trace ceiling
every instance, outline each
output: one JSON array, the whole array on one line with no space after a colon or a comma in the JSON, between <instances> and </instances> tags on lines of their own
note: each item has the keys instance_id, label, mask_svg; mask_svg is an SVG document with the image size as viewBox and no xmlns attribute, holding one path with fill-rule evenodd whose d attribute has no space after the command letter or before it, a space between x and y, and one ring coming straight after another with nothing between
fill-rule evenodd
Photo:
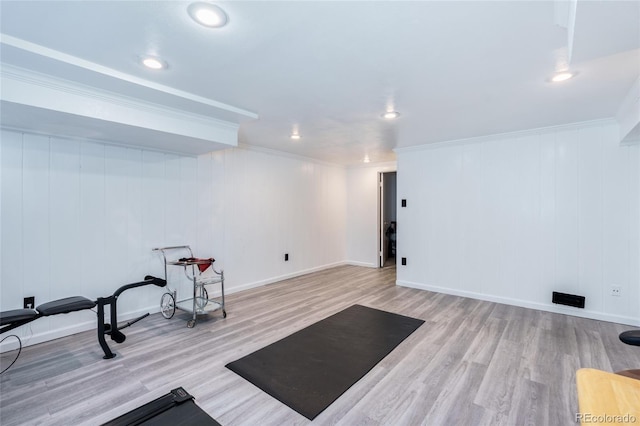
<instances>
[{"instance_id":1,"label":"ceiling","mask_svg":"<svg viewBox=\"0 0 640 426\"><path fill-rule=\"evenodd\" d=\"M151 1L11 1L0 1L3 66L15 66L189 114L238 122L238 143L277 150L344 165L361 163L366 155L373 162L394 160L396 148L614 117L640 72L640 1L467 1L248 1L214 2L226 11L230 21L224 28L210 29L192 22L186 11L189 2ZM2 118L4 126L29 127L29 117L36 117L43 127L50 120L47 130L63 128L67 118L71 128L81 127L65 114L43 111L30 115L24 108L4 102ZM140 134L117 125L102 125L93 137L118 142ZM140 66L139 55L156 54L168 63L167 70L153 71ZM560 84L548 81L555 71L567 67L578 75ZM401 117L390 121L380 117L388 107L400 111ZM297 128L302 138L293 141L289 136Z\"/></svg>"}]
</instances>

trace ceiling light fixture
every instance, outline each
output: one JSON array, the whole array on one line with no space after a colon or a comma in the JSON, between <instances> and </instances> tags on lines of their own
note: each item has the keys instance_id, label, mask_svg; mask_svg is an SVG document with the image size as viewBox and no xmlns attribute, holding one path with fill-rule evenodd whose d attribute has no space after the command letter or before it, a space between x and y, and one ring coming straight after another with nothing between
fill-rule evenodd
<instances>
[{"instance_id":1,"label":"ceiling light fixture","mask_svg":"<svg viewBox=\"0 0 640 426\"><path fill-rule=\"evenodd\" d=\"M388 119L394 119L399 117L400 115L400 113L396 111L388 111L383 114L382 115L383 118Z\"/></svg>"},{"instance_id":2,"label":"ceiling light fixture","mask_svg":"<svg viewBox=\"0 0 640 426\"><path fill-rule=\"evenodd\" d=\"M291 134L290 138L294 140L298 140L302 137L297 133L292 133L294 134Z\"/></svg>"},{"instance_id":3,"label":"ceiling light fixture","mask_svg":"<svg viewBox=\"0 0 640 426\"><path fill-rule=\"evenodd\" d=\"M364 159L363 160L364 163L369 163L370 161L370 159L368 155L365 155Z\"/></svg>"},{"instance_id":4,"label":"ceiling light fixture","mask_svg":"<svg viewBox=\"0 0 640 426\"><path fill-rule=\"evenodd\" d=\"M142 57L141 61L144 66L151 69L157 70L164 69L168 66L166 62L160 59L150 56L144 56L146 57Z\"/></svg>"},{"instance_id":5,"label":"ceiling light fixture","mask_svg":"<svg viewBox=\"0 0 640 426\"><path fill-rule=\"evenodd\" d=\"M573 73L566 71L565 71L557 73L551 79L552 82L561 82L570 79L575 76L575 73Z\"/></svg>"},{"instance_id":6,"label":"ceiling light fixture","mask_svg":"<svg viewBox=\"0 0 640 426\"><path fill-rule=\"evenodd\" d=\"M220 28L227 24L228 18L225 12L219 7L213 4L204 2L196 2L188 5L188 12L192 19L202 25L211 28Z\"/></svg>"}]
</instances>

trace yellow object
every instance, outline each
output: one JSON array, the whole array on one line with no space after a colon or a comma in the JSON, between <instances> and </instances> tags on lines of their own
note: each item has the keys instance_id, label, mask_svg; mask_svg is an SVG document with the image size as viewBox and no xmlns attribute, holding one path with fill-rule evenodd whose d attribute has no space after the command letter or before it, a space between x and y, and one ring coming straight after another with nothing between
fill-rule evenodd
<instances>
[{"instance_id":1,"label":"yellow object","mask_svg":"<svg viewBox=\"0 0 640 426\"><path fill-rule=\"evenodd\" d=\"M585 368L577 371L576 378L578 394L579 410L575 417L583 426L590 425L640 425L640 380L635 379L595 369Z\"/></svg>"}]
</instances>

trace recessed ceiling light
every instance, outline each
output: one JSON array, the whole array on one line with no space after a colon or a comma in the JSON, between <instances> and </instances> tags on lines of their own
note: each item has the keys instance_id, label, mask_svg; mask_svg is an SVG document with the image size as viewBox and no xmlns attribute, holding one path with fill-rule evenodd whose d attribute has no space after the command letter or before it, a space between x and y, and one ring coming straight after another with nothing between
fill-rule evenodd
<instances>
[{"instance_id":1,"label":"recessed ceiling light","mask_svg":"<svg viewBox=\"0 0 640 426\"><path fill-rule=\"evenodd\" d=\"M364 159L363 160L364 163L369 163L370 161L370 159L368 155L365 155Z\"/></svg>"},{"instance_id":2,"label":"recessed ceiling light","mask_svg":"<svg viewBox=\"0 0 640 426\"><path fill-rule=\"evenodd\" d=\"M219 7L213 4L204 2L198 2L188 5L188 14L198 23L209 28L218 28L224 26L228 20L226 13Z\"/></svg>"},{"instance_id":3,"label":"recessed ceiling light","mask_svg":"<svg viewBox=\"0 0 640 426\"><path fill-rule=\"evenodd\" d=\"M142 58L142 64L146 67L151 69L158 70L167 68L167 64L166 62L154 57L148 56Z\"/></svg>"},{"instance_id":4,"label":"recessed ceiling light","mask_svg":"<svg viewBox=\"0 0 640 426\"><path fill-rule=\"evenodd\" d=\"M400 116L400 113L396 111L388 111L383 114L382 115L383 118L388 119L394 119Z\"/></svg>"},{"instance_id":5,"label":"recessed ceiling light","mask_svg":"<svg viewBox=\"0 0 640 426\"><path fill-rule=\"evenodd\" d=\"M565 81L575 76L575 73L570 73L572 72L564 71L566 72L561 72L554 75L551 79L552 82L560 82Z\"/></svg>"},{"instance_id":6,"label":"recessed ceiling light","mask_svg":"<svg viewBox=\"0 0 640 426\"><path fill-rule=\"evenodd\" d=\"M294 133L292 134L291 134L290 138L295 140L299 140L301 137L298 133Z\"/></svg>"}]
</instances>

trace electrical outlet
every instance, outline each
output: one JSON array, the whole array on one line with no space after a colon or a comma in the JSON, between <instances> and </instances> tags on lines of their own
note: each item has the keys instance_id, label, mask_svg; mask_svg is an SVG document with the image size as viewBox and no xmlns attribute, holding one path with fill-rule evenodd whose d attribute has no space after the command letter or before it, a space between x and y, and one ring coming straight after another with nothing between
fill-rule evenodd
<instances>
[{"instance_id":1,"label":"electrical outlet","mask_svg":"<svg viewBox=\"0 0 640 426\"><path fill-rule=\"evenodd\" d=\"M407 259L406 257L402 257L401 260L401 264L406 266L407 264Z\"/></svg>"},{"instance_id":2,"label":"electrical outlet","mask_svg":"<svg viewBox=\"0 0 640 426\"><path fill-rule=\"evenodd\" d=\"M285 253L284 257L284 261L288 261L289 259L289 254L287 253Z\"/></svg>"},{"instance_id":3,"label":"electrical outlet","mask_svg":"<svg viewBox=\"0 0 640 426\"><path fill-rule=\"evenodd\" d=\"M35 297L26 297L25 296L23 305L24 309L35 309Z\"/></svg>"},{"instance_id":4,"label":"electrical outlet","mask_svg":"<svg viewBox=\"0 0 640 426\"><path fill-rule=\"evenodd\" d=\"M621 296L621 287L619 286L611 286L611 296L617 296L617 297Z\"/></svg>"}]
</instances>

